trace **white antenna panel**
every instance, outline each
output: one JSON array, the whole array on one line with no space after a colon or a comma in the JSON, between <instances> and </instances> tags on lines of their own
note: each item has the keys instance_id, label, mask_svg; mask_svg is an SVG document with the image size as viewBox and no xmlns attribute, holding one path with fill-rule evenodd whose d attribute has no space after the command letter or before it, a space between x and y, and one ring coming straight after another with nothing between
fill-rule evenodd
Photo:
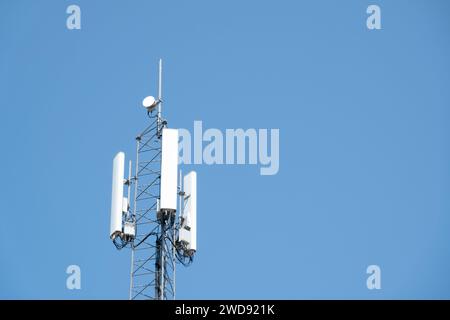
<instances>
[{"instance_id":1,"label":"white antenna panel","mask_svg":"<svg viewBox=\"0 0 450 320\"><path fill-rule=\"evenodd\" d=\"M189 231L190 235L189 245L188 249L196 251L197 239L197 201L197 176L195 171L191 171L191 172L184 176L183 182L184 190L184 205L183 216L185 220L185 225Z\"/></svg>"},{"instance_id":2,"label":"white antenna panel","mask_svg":"<svg viewBox=\"0 0 450 320\"><path fill-rule=\"evenodd\" d=\"M129 198L123 197L122 206L122 212L124 213L128 213L129 208L128 199Z\"/></svg>"},{"instance_id":3,"label":"white antenna panel","mask_svg":"<svg viewBox=\"0 0 450 320\"><path fill-rule=\"evenodd\" d=\"M161 211L175 212L177 207L177 202L178 188L177 184L178 166L178 130L164 128L162 131L162 145L161 168L160 200L159 206Z\"/></svg>"},{"instance_id":4,"label":"white antenna panel","mask_svg":"<svg viewBox=\"0 0 450 320\"><path fill-rule=\"evenodd\" d=\"M111 212L110 231L110 235L111 239L113 239L122 232L122 222L123 200L124 173L125 154L123 152L119 152L114 158L113 163L112 191Z\"/></svg>"},{"instance_id":5,"label":"white antenna panel","mask_svg":"<svg viewBox=\"0 0 450 320\"><path fill-rule=\"evenodd\" d=\"M181 227L179 231L178 237L178 241L183 242L187 244L187 248L190 249L191 236L190 232L191 231L184 228L186 227Z\"/></svg>"}]
</instances>

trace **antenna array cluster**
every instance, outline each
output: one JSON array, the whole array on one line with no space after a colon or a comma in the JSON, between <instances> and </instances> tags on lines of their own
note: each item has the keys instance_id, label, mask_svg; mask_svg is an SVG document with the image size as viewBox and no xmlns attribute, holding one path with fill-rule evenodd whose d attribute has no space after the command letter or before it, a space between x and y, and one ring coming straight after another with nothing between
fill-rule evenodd
<instances>
[{"instance_id":1,"label":"antenna array cluster","mask_svg":"<svg viewBox=\"0 0 450 320\"><path fill-rule=\"evenodd\" d=\"M128 168L128 177L125 179L125 154L121 152L117 153L113 161L110 237L117 249L131 247L130 299L175 299L175 265L176 261L186 265L192 263L197 245L197 177L196 172L192 171L183 177L178 167L178 130L167 128L167 121L161 117L162 103L162 60L159 64L159 78L158 99L148 95L143 101L150 123L136 138L136 151L135 168L133 174L131 159Z\"/></svg>"}]
</instances>

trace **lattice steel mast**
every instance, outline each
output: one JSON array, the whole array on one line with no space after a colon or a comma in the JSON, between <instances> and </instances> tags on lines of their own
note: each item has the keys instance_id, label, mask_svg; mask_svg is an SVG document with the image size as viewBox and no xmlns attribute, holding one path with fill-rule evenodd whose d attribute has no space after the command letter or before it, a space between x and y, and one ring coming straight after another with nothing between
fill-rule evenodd
<instances>
[{"instance_id":1,"label":"lattice steel mast","mask_svg":"<svg viewBox=\"0 0 450 320\"><path fill-rule=\"evenodd\" d=\"M131 258L132 262L130 280L130 299L146 298L151 299L175 299L175 259L172 248L175 243L175 214L158 213L158 204L160 196L161 158L161 143L162 129L168 124L162 117L162 63L160 59L159 64L158 107L156 114L149 112L150 125L136 137L136 162L134 188L133 215L136 225L136 236L131 246L132 250Z\"/></svg>"},{"instance_id":2,"label":"lattice steel mast","mask_svg":"<svg viewBox=\"0 0 450 320\"><path fill-rule=\"evenodd\" d=\"M167 121L162 118L162 59L159 63L158 99L148 96L142 103L146 107L149 124L136 138L136 153L134 177L131 173L131 160L129 165L128 179L124 180L124 152L119 152L114 159L110 236L117 249L131 247L131 263L129 299L156 299L160 300L175 299L175 283L176 261L186 265L192 262L196 247L196 172L191 172L183 178L187 183L188 194L184 192L181 186L181 171L178 185L177 179L178 171L178 131L174 129L167 129ZM123 198L123 185L128 189L127 197ZM132 188L133 198L131 208L129 205ZM177 216L177 196L179 201ZM161 176L164 176L162 187Z\"/></svg>"}]
</instances>

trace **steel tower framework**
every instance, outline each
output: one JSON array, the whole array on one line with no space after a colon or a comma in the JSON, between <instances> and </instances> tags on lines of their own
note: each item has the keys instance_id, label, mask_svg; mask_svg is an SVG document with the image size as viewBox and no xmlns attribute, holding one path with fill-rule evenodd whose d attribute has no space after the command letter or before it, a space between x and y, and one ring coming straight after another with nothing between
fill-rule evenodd
<instances>
[{"instance_id":1,"label":"steel tower framework","mask_svg":"<svg viewBox=\"0 0 450 320\"><path fill-rule=\"evenodd\" d=\"M176 213L159 212L161 165L161 144L162 130L168 123L161 117L162 103L162 63L160 59L159 63L158 110L147 113L151 123L136 137L136 151L133 201L130 220L136 224L136 235L134 240L131 244L131 266L129 299L153 299L162 300L175 298L175 282L176 232Z\"/></svg>"}]
</instances>

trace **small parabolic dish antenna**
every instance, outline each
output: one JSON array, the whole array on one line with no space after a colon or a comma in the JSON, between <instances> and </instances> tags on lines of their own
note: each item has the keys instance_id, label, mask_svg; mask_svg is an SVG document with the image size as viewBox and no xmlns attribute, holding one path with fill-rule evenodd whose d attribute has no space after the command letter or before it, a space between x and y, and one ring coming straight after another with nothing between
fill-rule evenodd
<instances>
[{"instance_id":1,"label":"small parabolic dish antenna","mask_svg":"<svg viewBox=\"0 0 450 320\"><path fill-rule=\"evenodd\" d=\"M155 108L158 103L158 101L152 96L148 96L144 98L142 102L143 106L149 111L151 111Z\"/></svg>"}]
</instances>

